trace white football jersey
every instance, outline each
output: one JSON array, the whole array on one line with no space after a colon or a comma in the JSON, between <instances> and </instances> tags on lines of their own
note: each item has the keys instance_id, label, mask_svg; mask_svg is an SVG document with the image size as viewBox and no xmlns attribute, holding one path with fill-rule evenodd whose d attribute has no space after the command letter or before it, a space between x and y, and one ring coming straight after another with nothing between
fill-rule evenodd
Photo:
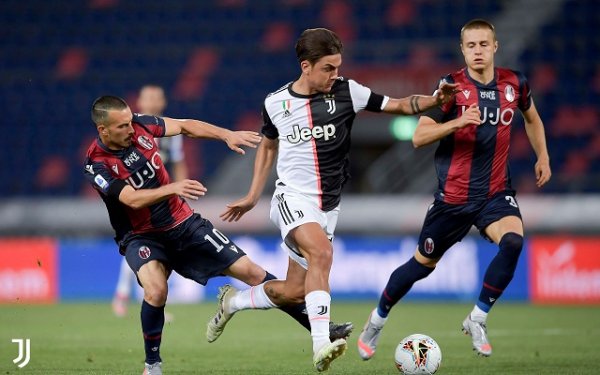
<instances>
[{"instance_id":1,"label":"white football jersey","mask_svg":"<svg viewBox=\"0 0 600 375\"><path fill-rule=\"evenodd\" d=\"M357 113L364 109L379 113L385 106L389 98L375 93L354 81L339 78L334 84L330 92L310 95L301 95L291 90L293 81L267 96L264 103L262 132L267 138L280 140L277 164L278 179L277 184L286 186L315 199L322 210L328 211L338 206L343 185L349 177L348 166L352 123Z\"/></svg>"}]
</instances>

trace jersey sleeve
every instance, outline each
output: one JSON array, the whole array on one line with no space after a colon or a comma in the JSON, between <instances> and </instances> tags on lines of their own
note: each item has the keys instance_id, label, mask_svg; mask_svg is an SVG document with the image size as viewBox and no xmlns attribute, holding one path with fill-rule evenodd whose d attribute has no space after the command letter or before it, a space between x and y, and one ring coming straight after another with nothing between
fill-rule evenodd
<instances>
[{"instance_id":1,"label":"jersey sleeve","mask_svg":"<svg viewBox=\"0 0 600 375\"><path fill-rule=\"evenodd\" d=\"M374 93L367 87L360 84L355 81L350 79L348 81L354 112L357 113L363 109L372 112L381 112L389 100L389 97Z\"/></svg>"},{"instance_id":2,"label":"jersey sleeve","mask_svg":"<svg viewBox=\"0 0 600 375\"><path fill-rule=\"evenodd\" d=\"M531 94L531 90L527 78L520 72L514 71L518 79L519 83L519 99L518 106L521 111L527 111L531 106L532 99Z\"/></svg>"},{"instance_id":3,"label":"jersey sleeve","mask_svg":"<svg viewBox=\"0 0 600 375\"><path fill-rule=\"evenodd\" d=\"M118 198L121 191L127 184L123 180L115 178L110 172L104 163L95 161L87 157L84 167L84 174L88 182L98 191L105 196Z\"/></svg>"},{"instance_id":4,"label":"jersey sleeve","mask_svg":"<svg viewBox=\"0 0 600 375\"><path fill-rule=\"evenodd\" d=\"M455 105L455 99L453 98L452 100L439 106L431 108L423 113L422 116L426 116L429 117L438 123L442 123L446 115L452 112ZM435 88L434 93L443 82L454 83L454 80L451 75L446 75L440 79Z\"/></svg>"},{"instance_id":5,"label":"jersey sleeve","mask_svg":"<svg viewBox=\"0 0 600 375\"><path fill-rule=\"evenodd\" d=\"M133 116L132 122L137 123L143 126L155 137L163 137L166 131L165 122L163 118L157 116L149 115L134 113Z\"/></svg>"},{"instance_id":6,"label":"jersey sleeve","mask_svg":"<svg viewBox=\"0 0 600 375\"><path fill-rule=\"evenodd\" d=\"M266 105L265 107L264 104L262 110L263 124L261 132L268 138L273 140L278 138L279 134L278 130L273 123L266 109Z\"/></svg>"}]
</instances>

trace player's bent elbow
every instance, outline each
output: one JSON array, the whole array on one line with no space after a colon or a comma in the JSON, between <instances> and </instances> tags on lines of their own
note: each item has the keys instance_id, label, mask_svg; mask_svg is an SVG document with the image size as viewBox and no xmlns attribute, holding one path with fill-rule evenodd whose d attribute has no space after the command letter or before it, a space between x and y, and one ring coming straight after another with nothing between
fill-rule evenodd
<instances>
[{"instance_id":1,"label":"player's bent elbow","mask_svg":"<svg viewBox=\"0 0 600 375\"><path fill-rule=\"evenodd\" d=\"M425 145L425 144L421 138L416 135L418 134L414 134L413 136L412 143L414 148L416 149L421 147Z\"/></svg>"}]
</instances>

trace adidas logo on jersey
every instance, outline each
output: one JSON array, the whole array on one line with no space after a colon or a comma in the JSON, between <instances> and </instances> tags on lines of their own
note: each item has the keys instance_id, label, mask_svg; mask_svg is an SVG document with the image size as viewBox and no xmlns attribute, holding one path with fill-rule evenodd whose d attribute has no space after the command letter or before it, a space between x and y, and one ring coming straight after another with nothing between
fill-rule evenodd
<instances>
[{"instance_id":1,"label":"adidas logo on jersey","mask_svg":"<svg viewBox=\"0 0 600 375\"><path fill-rule=\"evenodd\" d=\"M326 142L330 139L335 137L336 128L333 124L329 124L321 126L317 125L312 128L313 129L307 127L301 128L298 124L292 126L292 134L287 136L288 142L295 144L301 141L307 142L312 138L317 139L323 138Z\"/></svg>"}]
</instances>

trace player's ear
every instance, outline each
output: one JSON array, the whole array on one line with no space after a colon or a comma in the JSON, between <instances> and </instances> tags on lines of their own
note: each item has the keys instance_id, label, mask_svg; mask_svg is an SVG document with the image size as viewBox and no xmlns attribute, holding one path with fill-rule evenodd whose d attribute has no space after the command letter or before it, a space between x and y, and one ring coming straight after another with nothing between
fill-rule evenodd
<instances>
[{"instance_id":1,"label":"player's ear","mask_svg":"<svg viewBox=\"0 0 600 375\"><path fill-rule=\"evenodd\" d=\"M494 44L494 54L497 50L499 45L498 46L498 41L495 41Z\"/></svg>"},{"instance_id":2,"label":"player's ear","mask_svg":"<svg viewBox=\"0 0 600 375\"><path fill-rule=\"evenodd\" d=\"M307 60L303 60L300 64L301 69L303 73L308 73L310 70L311 65L309 61Z\"/></svg>"}]
</instances>

